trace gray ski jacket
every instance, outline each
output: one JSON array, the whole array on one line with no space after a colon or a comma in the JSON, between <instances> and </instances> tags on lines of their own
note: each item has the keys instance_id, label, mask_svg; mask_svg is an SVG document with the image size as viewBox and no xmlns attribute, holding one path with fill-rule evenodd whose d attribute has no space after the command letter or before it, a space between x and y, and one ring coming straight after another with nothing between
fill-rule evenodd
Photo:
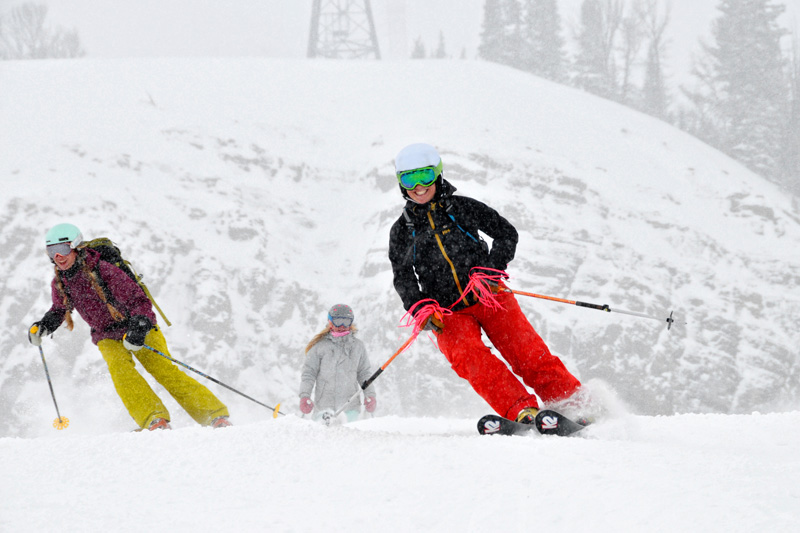
<instances>
[{"instance_id":1,"label":"gray ski jacket","mask_svg":"<svg viewBox=\"0 0 800 533\"><path fill-rule=\"evenodd\" d=\"M371 366L363 342L352 334L341 337L334 337L329 333L318 342L307 352L301 376L299 397L309 397L314 389L314 397L315 411L338 410L360 389L360 384L372 375ZM356 397L344 410L356 410L360 408L360 400ZM374 386L370 385L364 392L365 396L375 396Z\"/></svg>"}]
</instances>

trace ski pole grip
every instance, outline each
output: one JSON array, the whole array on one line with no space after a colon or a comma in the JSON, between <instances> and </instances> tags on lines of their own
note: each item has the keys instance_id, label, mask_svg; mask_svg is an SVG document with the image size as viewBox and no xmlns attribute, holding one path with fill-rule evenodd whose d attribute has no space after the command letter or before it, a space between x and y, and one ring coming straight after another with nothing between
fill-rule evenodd
<instances>
[{"instance_id":1,"label":"ski pole grip","mask_svg":"<svg viewBox=\"0 0 800 533\"><path fill-rule=\"evenodd\" d=\"M361 388L362 390L366 390L377 378L383 371L383 368L380 368L369 378L362 383Z\"/></svg>"},{"instance_id":2,"label":"ski pole grip","mask_svg":"<svg viewBox=\"0 0 800 533\"><path fill-rule=\"evenodd\" d=\"M575 305L578 306L609 312L611 312L610 307L606 304L601 305L599 304L595 304L577 301L576 300Z\"/></svg>"}]
</instances>

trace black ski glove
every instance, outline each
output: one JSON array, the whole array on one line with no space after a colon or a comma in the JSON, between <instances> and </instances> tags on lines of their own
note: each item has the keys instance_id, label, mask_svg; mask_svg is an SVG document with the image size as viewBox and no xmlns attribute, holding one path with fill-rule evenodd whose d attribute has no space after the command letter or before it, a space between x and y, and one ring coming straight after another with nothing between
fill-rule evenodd
<instances>
[{"instance_id":1,"label":"black ski glove","mask_svg":"<svg viewBox=\"0 0 800 533\"><path fill-rule=\"evenodd\" d=\"M123 336L123 344L126 349L134 352L140 350L143 346L145 342L145 337L152 327L151 321L145 316L137 315L139 316L132 316L129 320L128 332Z\"/></svg>"}]
</instances>

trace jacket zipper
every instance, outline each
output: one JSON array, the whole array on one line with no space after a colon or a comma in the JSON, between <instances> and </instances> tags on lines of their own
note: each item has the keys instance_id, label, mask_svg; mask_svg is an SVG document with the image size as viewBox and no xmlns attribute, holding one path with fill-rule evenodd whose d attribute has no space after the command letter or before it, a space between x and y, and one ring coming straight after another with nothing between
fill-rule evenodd
<instances>
[{"instance_id":1,"label":"jacket zipper","mask_svg":"<svg viewBox=\"0 0 800 533\"><path fill-rule=\"evenodd\" d=\"M431 210L434 208L432 205L430 210L426 213L431 226L434 231L434 235L441 252L443 256L447 262L450 266L454 279L456 285L460 295L463 295L463 290L459 281L455 267L445 250L445 249L440 237L436 231L436 227L431 214Z\"/></svg>"}]
</instances>

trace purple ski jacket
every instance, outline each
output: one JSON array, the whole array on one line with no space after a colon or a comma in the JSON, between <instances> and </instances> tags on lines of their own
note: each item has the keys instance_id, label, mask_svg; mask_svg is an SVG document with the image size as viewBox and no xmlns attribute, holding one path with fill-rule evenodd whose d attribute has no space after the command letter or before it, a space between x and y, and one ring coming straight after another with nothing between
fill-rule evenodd
<instances>
[{"instance_id":1,"label":"purple ski jacket","mask_svg":"<svg viewBox=\"0 0 800 533\"><path fill-rule=\"evenodd\" d=\"M66 289L73 307L91 327L92 342L96 344L103 339L121 340L127 329L127 320L120 322L115 321L93 287L87 274L78 266L78 270L71 276L62 274L62 281ZM150 301L140 286L118 268L107 262L100 260L100 254L95 250L88 248L80 252L89 270L94 270L99 262L99 274L113 297L113 305L127 318L138 315L147 317L155 327L156 318ZM52 331L63 322L66 311L54 277L51 286L53 305L46 315L46 319L53 327L48 329Z\"/></svg>"}]
</instances>

